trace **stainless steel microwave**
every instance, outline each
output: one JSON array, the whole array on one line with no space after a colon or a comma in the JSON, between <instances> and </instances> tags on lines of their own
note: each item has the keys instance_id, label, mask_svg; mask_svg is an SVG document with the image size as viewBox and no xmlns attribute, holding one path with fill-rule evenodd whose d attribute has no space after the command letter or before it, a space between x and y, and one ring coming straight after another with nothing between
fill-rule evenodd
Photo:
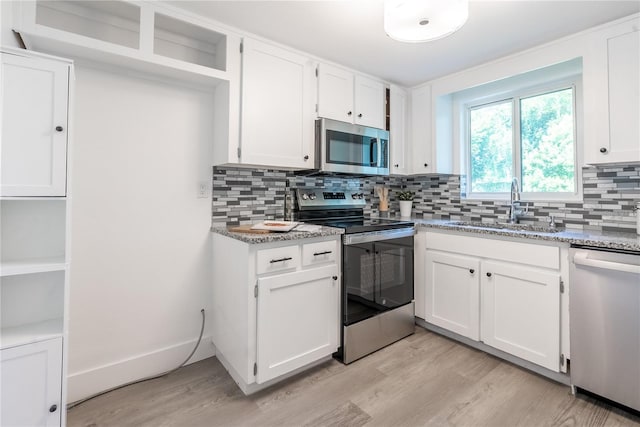
<instances>
[{"instance_id":1,"label":"stainless steel microwave","mask_svg":"<svg viewBox=\"0 0 640 427\"><path fill-rule=\"evenodd\" d=\"M384 130L323 118L316 120L316 168L323 172L327 172L366 175L389 175L389 132Z\"/></svg>"}]
</instances>

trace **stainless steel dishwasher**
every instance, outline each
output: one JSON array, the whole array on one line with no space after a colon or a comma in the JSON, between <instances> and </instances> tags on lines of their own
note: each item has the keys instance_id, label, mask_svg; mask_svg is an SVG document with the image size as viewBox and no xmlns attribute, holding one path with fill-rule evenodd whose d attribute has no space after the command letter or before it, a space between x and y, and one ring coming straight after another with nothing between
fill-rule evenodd
<instances>
[{"instance_id":1,"label":"stainless steel dishwasher","mask_svg":"<svg viewBox=\"0 0 640 427\"><path fill-rule=\"evenodd\" d=\"M613 251L582 247L571 247L570 252L571 265L570 277L571 281L570 298L570 334L571 356L570 373L573 386L596 394L636 410L640 410L640 253L628 251Z\"/></svg>"}]
</instances>

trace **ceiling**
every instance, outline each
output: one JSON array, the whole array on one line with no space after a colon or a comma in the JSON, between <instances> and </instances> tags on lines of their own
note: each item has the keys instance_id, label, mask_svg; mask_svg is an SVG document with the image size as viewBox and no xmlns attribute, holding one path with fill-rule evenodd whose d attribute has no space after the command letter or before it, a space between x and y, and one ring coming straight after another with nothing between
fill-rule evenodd
<instances>
[{"instance_id":1,"label":"ceiling","mask_svg":"<svg viewBox=\"0 0 640 427\"><path fill-rule=\"evenodd\" d=\"M412 44L393 41L383 31L383 0L369 0L316 1L310 0L286 1L268 1L236 0L232 1L172 1L175 6L281 43L311 54L381 78L408 87L562 37L602 23L640 12L640 1L594 1L561 1L549 0L541 1L509 0L495 1L471 0L469 4L469 19L462 29L448 37L431 42Z\"/></svg>"}]
</instances>

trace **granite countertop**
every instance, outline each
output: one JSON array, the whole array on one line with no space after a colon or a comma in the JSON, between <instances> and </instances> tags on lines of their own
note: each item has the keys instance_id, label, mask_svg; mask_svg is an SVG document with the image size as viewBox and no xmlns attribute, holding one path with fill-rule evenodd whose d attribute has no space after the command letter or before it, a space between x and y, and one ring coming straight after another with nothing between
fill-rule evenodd
<instances>
[{"instance_id":1,"label":"granite countertop","mask_svg":"<svg viewBox=\"0 0 640 427\"><path fill-rule=\"evenodd\" d=\"M640 236L635 233L626 233L571 229L562 229L556 232L549 232L500 228L492 228L490 223L487 227L460 225L458 221L412 218L416 225L416 229L426 229L431 228L489 236L519 238L588 246L609 249L619 249L640 252ZM343 229L323 226L320 230L311 232L292 231L284 233L254 234L231 232L223 225L211 227L211 231L250 244L257 244L284 241L292 241L311 238L345 234Z\"/></svg>"},{"instance_id":2,"label":"granite countertop","mask_svg":"<svg viewBox=\"0 0 640 427\"><path fill-rule=\"evenodd\" d=\"M521 238L590 246L599 248L614 249L619 249L640 252L640 236L635 233L610 232L572 229L562 229L556 232L549 232L522 230L513 230L509 229L459 225L457 221L422 219L412 219L416 224L416 229L425 228L432 228L455 231L459 231L490 236L500 236Z\"/></svg>"},{"instance_id":3,"label":"granite countertop","mask_svg":"<svg viewBox=\"0 0 640 427\"><path fill-rule=\"evenodd\" d=\"M262 234L240 233L227 230L225 225L211 227L211 232L217 233L250 244L258 244L285 241L291 241L310 238L331 236L344 234L344 230L342 229L330 227L323 227L317 231L304 232L300 231L278 232L274 232L266 234Z\"/></svg>"}]
</instances>

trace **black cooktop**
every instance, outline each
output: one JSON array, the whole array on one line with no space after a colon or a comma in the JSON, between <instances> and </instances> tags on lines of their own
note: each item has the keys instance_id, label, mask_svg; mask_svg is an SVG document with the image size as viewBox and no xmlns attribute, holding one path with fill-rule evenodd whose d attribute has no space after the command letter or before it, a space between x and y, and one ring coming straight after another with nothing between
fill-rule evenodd
<instances>
[{"instance_id":1,"label":"black cooktop","mask_svg":"<svg viewBox=\"0 0 640 427\"><path fill-rule=\"evenodd\" d=\"M341 228L345 230L345 234L349 234L376 231L380 231L394 229L411 227L415 224L408 220L399 220L380 218L368 218L341 219L333 219L329 218L323 219L318 219L311 221L305 221L330 227Z\"/></svg>"}]
</instances>

